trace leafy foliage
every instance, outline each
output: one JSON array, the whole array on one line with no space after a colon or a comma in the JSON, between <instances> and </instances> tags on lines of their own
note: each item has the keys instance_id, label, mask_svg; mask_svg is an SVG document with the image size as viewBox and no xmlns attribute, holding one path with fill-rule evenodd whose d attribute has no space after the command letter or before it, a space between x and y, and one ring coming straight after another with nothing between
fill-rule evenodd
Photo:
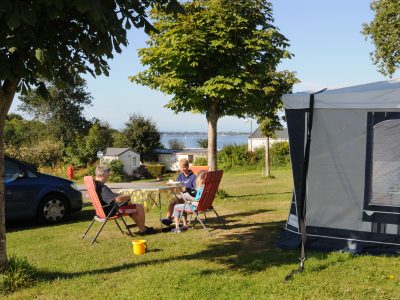
<instances>
[{"instance_id":1,"label":"leafy foliage","mask_svg":"<svg viewBox=\"0 0 400 300\"><path fill-rule=\"evenodd\" d=\"M231 115L240 117L272 114L281 104L281 95L290 91L292 86L296 81L294 74L287 71L276 71L277 66L283 59L292 57L286 49L289 45L287 40L273 24L272 5L265 0L193 0L184 4L186 14L169 15L157 9L151 11L159 34L151 33L147 48L138 50L143 65L148 66L148 69L130 78L131 80L172 95L172 100L165 106L177 113L189 111L205 114L209 125L209 146L212 151L212 156L216 153L216 133L218 119L224 116ZM214 163L215 157L208 157Z\"/></svg>"},{"instance_id":2,"label":"leafy foliage","mask_svg":"<svg viewBox=\"0 0 400 300\"><path fill-rule=\"evenodd\" d=\"M378 65L379 71L384 75L392 75L400 65L400 2L396 0L376 0L371 3L370 7L375 13L374 19L368 24L363 24L363 33L366 37L371 39L376 48L373 54L372 52L371 54L374 64Z\"/></svg>"},{"instance_id":3,"label":"leafy foliage","mask_svg":"<svg viewBox=\"0 0 400 300\"><path fill-rule=\"evenodd\" d=\"M126 175L123 169L123 162L119 160L115 159L116 160L111 160L106 162L106 163L110 169L110 181L115 182L121 182L126 176Z\"/></svg>"},{"instance_id":4,"label":"leafy foliage","mask_svg":"<svg viewBox=\"0 0 400 300\"><path fill-rule=\"evenodd\" d=\"M252 152L247 151L247 145L227 145L218 152L218 164L221 169L229 169L240 166L254 166L258 165L265 164L265 151L264 147L260 147L256 149ZM271 166L276 167L287 166L290 162L289 150L289 146L287 142L278 142L270 145L270 156Z\"/></svg>"},{"instance_id":5,"label":"leafy foliage","mask_svg":"<svg viewBox=\"0 0 400 300\"><path fill-rule=\"evenodd\" d=\"M270 146L270 150L271 164L272 166L277 167L286 166L290 164L290 161L289 146L288 142L276 142Z\"/></svg>"},{"instance_id":6,"label":"leafy foliage","mask_svg":"<svg viewBox=\"0 0 400 300\"><path fill-rule=\"evenodd\" d=\"M201 148L208 148L208 139L206 138L201 138L197 140L197 145Z\"/></svg>"},{"instance_id":7,"label":"leafy foliage","mask_svg":"<svg viewBox=\"0 0 400 300\"><path fill-rule=\"evenodd\" d=\"M207 161L207 157L201 156L196 156L194 160L193 165L198 166L207 166L208 162Z\"/></svg>"},{"instance_id":8,"label":"leafy foliage","mask_svg":"<svg viewBox=\"0 0 400 300\"><path fill-rule=\"evenodd\" d=\"M38 167L50 166L54 166L58 164L62 161L63 153L63 146L61 142L57 142L52 140L42 140L41 142L31 146L27 146L17 147L13 145L6 145L4 149L5 154L9 156L25 162L29 164L34 165Z\"/></svg>"},{"instance_id":9,"label":"leafy foliage","mask_svg":"<svg viewBox=\"0 0 400 300\"><path fill-rule=\"evenodd\" d=\"M19 107L19 109L44 122L48 131L48 135L52 135L55 140L60 140L66 145L74 145L76 135L87 133L91 123L84 117L83 112L86 106L91 105L93 99L86 90L86 82L82 79L78 77L72 85L57 86L53 83L48 83L48 92L44 93L40 88L30 91L25 94L20 96L22 103Z\"/></svg>"},{"instance_id":10,"label":"leafy foliage","mask_svg":"<svg viewBox=\"0 0 400 300\"><path fill-rule=\"evenodd\" d=\"M49 139L48 134L46 127L42 122L35 120L29 121L24 119L19 115L15 114L11 114L6 117L4 132L4 144L10 146L17 148L24 146L32 146L39 143L42 140Z\"/></svg>"},{"instance_id":11,"label":"leafy foliage","mask_svg":"<svg viewBox=\"0 0 400 300\"><path fill-rule=\"evenodd\" d=\"M175 150L180 150L185 148L185 144L182 140L178 139L172 139L170 140L169 141L169 148Z\"/></svg>"},{"instance_id":12,"label":"leafy foliage","mask_svg":"<svg viewBox=\"0 0 400 300\"><path fill-rule=\"evenodd\" d=\"M156 125L150 118L146 118L139 114L134 114L129 117L129 120L125 123L125 127L122 131L122 139L123 147L128 147L137 152L141 155L141 159L145 159L152 156L151 155L152 150L156 149L161 147L161 137Z\"/></svg>"}]
</instances>

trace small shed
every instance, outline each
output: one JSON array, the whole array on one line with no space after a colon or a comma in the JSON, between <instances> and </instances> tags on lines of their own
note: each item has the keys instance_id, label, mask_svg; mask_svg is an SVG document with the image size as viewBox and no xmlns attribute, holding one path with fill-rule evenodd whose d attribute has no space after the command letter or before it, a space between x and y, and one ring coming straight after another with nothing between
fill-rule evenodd
<instances>
[{"instance_id":1,"label":"small shed","mask_svg":"<svg viewBox=\"0 0 400 300\"><path fill-rule=\"evenodd\" d=\"M119 160L123 162L124 170L127 174L131 175L133 171L140 167L140 154L136 152L129 148L107 148L103 157L102 160L104 162L115 160Z\"/></svg>"},{"instance_id":2,"label":"small shed","mask_svg":"<svg viewBox=\"0 0 400 300\"><path fill-rule=\"evenodd\" d=\"M257 148L265 146L266 142L266 138L261 132L259 128L257 128L248 138L248 149L249 151L253 151ZM269 139L269 145L273 144L277 142L288 142L289 140L288 132L287 128L281 130L277 130L275 133L275 137Z\"/></svg>"}]
</instances>

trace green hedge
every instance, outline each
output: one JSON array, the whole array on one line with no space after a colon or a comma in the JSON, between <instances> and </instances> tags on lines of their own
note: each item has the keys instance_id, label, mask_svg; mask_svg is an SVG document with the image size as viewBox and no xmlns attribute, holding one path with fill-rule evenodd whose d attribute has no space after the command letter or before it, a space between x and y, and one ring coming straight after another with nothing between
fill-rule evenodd
<instances>
[{"instance_id":1,"label":"green hedge","mask_svg":"<svg viewBox=\"0 0 400 300\"><path fill-rule=\"evenodd\" d=\"M250 166L265 165L265 148L263 147L258 148L253 152L249 152L247 149L247 145L227 145L219 151L217 155L218 167L222 169L229 169L238 166ZM290 164L289 147L288 142L278 142L270 145L270 158L271 166L275 167L286 166Z\"/></svg>"},{"instance_id":2,"label":"green hedge","mask_svg":"<svg viewBox=\"0 0 400 300\"><path fill-rule=\"evenodd\" d=\"M147 164L144 164L145 169L151 174L154 178L162 176L165 172L165 165L159 164L151 164L145 163Z\"/></svg>"}]
</instances>

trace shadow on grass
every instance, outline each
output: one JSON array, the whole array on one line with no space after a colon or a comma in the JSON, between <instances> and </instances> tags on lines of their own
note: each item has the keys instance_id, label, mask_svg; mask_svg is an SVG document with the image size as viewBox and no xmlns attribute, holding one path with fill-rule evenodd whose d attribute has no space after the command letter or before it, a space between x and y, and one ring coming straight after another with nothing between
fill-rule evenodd
<instances>
[{"instance_id":1,"label":"shadow on grass","mask_svg":"<svg viewBox=\"0 0 400 300\"><path fill-rule=\"evenodd\" d=\"M151 265L161 265L168 262L197 259L201 258L207 261L213 261L225 266L229 269L236 270L246 273L251 273L263 271L268 268L275 266L292 265L298 262L299 251L285 251L281 250L274 245L277 235L285 222L264 222L246 224L240 223L235 224L228 227L232 232L216 231L220 226L214 219L206 224L216 236L216 241L221 243L211 243L205 250L191 254L181 255L170 258L155 259L150 261L136 262L112 266L108 268L68 273L64 272L56 272L38 271L38 277L39 281L50 281L60 279L70 279L91 274L96 274L113 273L135 267ZM206 275L207 273L224 272L224 270L199 270L200 274ZM319 259L324 259L327 255L319 253ZM194 230L203 231L200 227ZM241 229L240 232L233 229Z\"/></svg>"}]
</instances>

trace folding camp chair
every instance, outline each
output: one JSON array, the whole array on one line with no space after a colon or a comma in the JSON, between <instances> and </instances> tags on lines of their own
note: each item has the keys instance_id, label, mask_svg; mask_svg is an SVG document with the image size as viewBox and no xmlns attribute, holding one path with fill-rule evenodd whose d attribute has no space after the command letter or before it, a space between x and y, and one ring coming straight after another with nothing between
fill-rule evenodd
<instances>
[{"instance_id":1,"label":"folding camp chair","mask_svg":"<svg viewBox=\"0 0 400 300\"><path fill-rule=\"evenodd\" d=\"M197 208L193 211L189 209L178 210L179 212L183 212L189 214L194 214L195 218L193 226L194 227L197 219L202 226L206 230L210 236L211 234L209 230L205 225L203 220L202 222L200 217L200 213L204 213L211 210L215 213L217 217L223 224L226 230L227 229L225 222L218 214L212 204L214 200L220 182L223 174L223 170L219 170L215 171L209 171L206 175L204 181L204 186L203 191L199 200Z\"/></svg>"},{"instance_id":2,"label":"folding camp chair","mask_svg":"<svg viewBox=\"0 0 400 300\"><path fill-rule=\"evenodd\" d=\"M104 227L108 220L114 220L121 233L124 234L124 232L121 227L117 220L117 219L121 219L125 226L130 236L133 235L129 228L135 225L128 225L125 221L123 217L130 214L122 214L118 212L118 204L114 203L104 206L101 205L99 198L96 192L95 182L91 176L84 176L84 182L91 201L94 207L96 213L92 221L83 235L82 238L83 240L95 221L102 223L100 228L92 240L91 245L95 242L100 233ZM110 211L107 216L105 215L104 208L112 206Z\"/></svg>"}]
</instances>

